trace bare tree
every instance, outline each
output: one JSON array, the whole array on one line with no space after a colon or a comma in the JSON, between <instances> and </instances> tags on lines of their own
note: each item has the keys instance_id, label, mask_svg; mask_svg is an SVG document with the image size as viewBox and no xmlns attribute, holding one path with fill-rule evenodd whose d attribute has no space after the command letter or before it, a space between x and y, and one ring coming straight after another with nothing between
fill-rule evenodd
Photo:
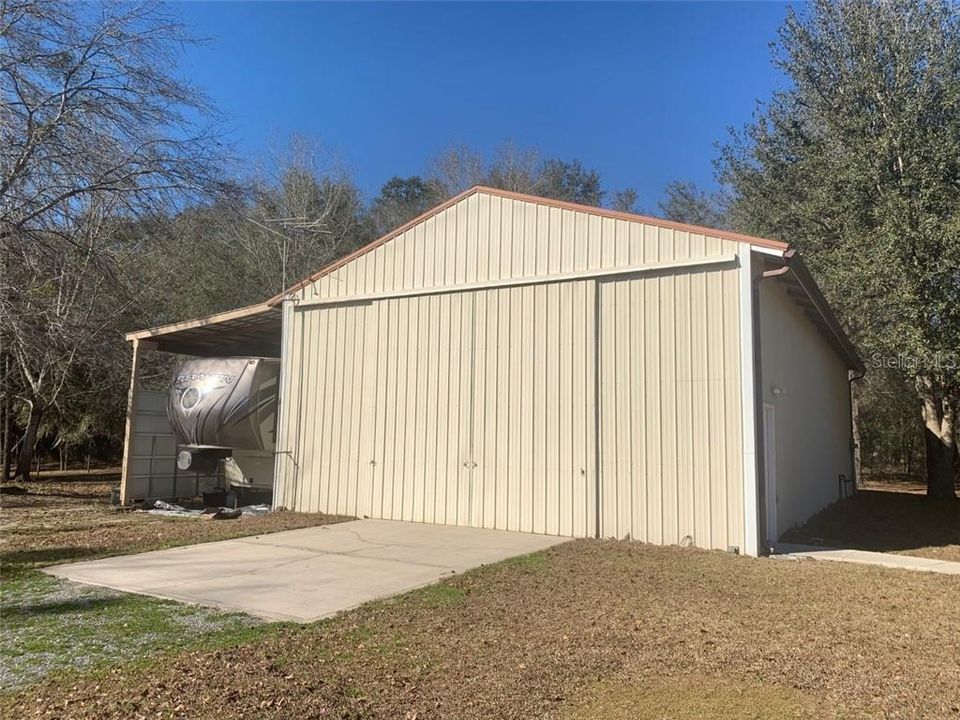
<instances>
[{"instance_id":1,"label":"bare tree","mask_svg":"<svg viewBox=\"0 0 960 720\"><path fill-rule=\"evenodd\" d=\"M510 191L525 193L537 193L541 181L543 160L539 152L533 149L519 147L513 141L506 141L497 148L490 167L486 175L485 182L491 186Z\"/></svg>"},{"instance_id":2,"label":"bare tree","mask_svg":"<svg viewBox=\"0 0 960 720\"><path fill-rule=\"evenodd\" d=\"M125 259L137 249L138 241L122 234L123 223L218 190L222 151L208 123L212 109L202 94L173 75L181 45L191 41L180 24L157 3L91 5L53 0L0 0L0 248L5 260L0 285L0 347L18 371L20 383L8 389L27 411L26 431L20 445L17 476L27 477L41 419L58 404L64 385L86 354L96 352L106 338L116 339L116 323L135 301L124 280Z\"/></svg>"},{"instance_id":3,"label":"bare tree","mask_svg":"<svg viewBox=\"0 0 960 720\"><path fill-rule=\"evenodd\" d=\"M447 149L428 162L427 173L428 180L436 189L437 195L448 198L483 182L485 176L483 156L466 145L461 145Z\"/></svg>"},{"instance_id":4,"label":"bare tree","mask_svg":"<svg viewBox=\"0 0 960 720\"><path fill-rule=\"evenodd\" d=\"M361 225L362 202L358 191L342 164L317 141L303 135L293 135L284 143L271 149L260 166L254 184L254 202L246 217L250 225L236 235L236 241L243 254L258 267L269 294L280 292L292 281L318 268L364 242L366 235Z\"/></svg>"},{"instance_id":5,"label":"bare tree","mask_svg":"<svg viewBox=\"0 0 960 720\"><path fill-rule=\"evenodd\" d=\"M611 204L612 209L622 212L634 213L639 212L638 207L638 193L634 188L628 187L622 190L614 192Z\"/></svg>"}]
</instances>

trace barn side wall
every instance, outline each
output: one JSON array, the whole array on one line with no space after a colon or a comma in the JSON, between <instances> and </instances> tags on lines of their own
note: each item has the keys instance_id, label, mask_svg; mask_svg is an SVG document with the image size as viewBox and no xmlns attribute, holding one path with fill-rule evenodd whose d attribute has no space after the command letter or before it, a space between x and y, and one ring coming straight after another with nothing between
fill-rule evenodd
<instances>
[{"instance_id":1,"label":"barn side wall","mask_svg":"<svg viewBox=\"0 0 960 720\"><path fill-rule=\"evenodd\" d=\"M839 499L838 475L852 476L850 441L851 425L848 374L846 363L797 304L793 302L779 282L766 281L760 284L760 325L762 392L763 402L774 405L778 528L780 534Z\"/></svg>"}]
</instances>

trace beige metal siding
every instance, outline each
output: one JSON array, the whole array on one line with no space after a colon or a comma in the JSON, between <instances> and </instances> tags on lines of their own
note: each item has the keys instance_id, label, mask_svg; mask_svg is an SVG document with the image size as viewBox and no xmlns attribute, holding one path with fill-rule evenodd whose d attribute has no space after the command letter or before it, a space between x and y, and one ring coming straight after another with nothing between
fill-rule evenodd
<instances>
[{"instance_id":1,"label":"beige metal siding","mask_svg":"<svg viewBox=\"0 0 960 720\"><path fill-rule=\"evenodd\" d=\"M302 510L578 536L594 535L595 491L593 429L593 283L586 282L438 295L306 309L297 313L301 347L323 348L323 352L303 353L291 371L291 400L300 410L288 414L296 475L284 504Z\"/></svg>"},{"instance_id":2,"label":"beige metal siding","mask_svg":"<svg viewBox=\"0 0 960 720\"><path fill-rule=\"evenodd\" d=\"M306 302L414 288L434 288L474 282L528 278L550 274L607 269L642 263L645 259L663 261L739 252L739 243L681 231L656 227L642 222L592 215L579 211L478 193L467 197L300 290L297 297Z\"/></svg>"},{"instance_id":3,"label":"beige metal siding","mask_svg":"<svg viewBox=\"0 0 960 720\"><path fill-rule=\"evenodd\" d=\"M774 405L776 430L776 480L778 500L778 529L781 534L839 498L838 475L852 476L849 389L847 365L796 303L791 300L780 283L770 280L762 282L759 302L760 322L762 401ZM772 393L776 386L780 394Z\"/></svg>"},{"instance_id":4,"label":"beige metal siding","mask_svg":"<svg viewBox=\"0 0 960 720\"><path fill-rule=\"evenodd\" d=\"M738 290L736 269L676 268L623 279L572 278L557 282L376 299L376 294L621 269L680 260L732 256L739 248L736 242L477 192L300 290L287 327L287 374L281 426L284 505L297 509L582 536L598 533L669 543L687 538L708 548L742 544ZM597 528L598 473L604 473L603 527ZM598 426L604 440L596 446Z\"/></svg>"},{"instance_id":5,"label":"beige metal siding","mask_svg":"<svg viewBox=\"0 0 960 720\"><path fill-rule=\"evenodd\" d=\"M601 534L661 544L687 542L710 548L744 547L742 521L741 414L738 275L735 269L662 275L602 282L600 291L601 451ZM719 242L700 237L692 240L698 249ZM657 252L656 234L648 236L649 253Z\"/></svg>"}]
</instances>

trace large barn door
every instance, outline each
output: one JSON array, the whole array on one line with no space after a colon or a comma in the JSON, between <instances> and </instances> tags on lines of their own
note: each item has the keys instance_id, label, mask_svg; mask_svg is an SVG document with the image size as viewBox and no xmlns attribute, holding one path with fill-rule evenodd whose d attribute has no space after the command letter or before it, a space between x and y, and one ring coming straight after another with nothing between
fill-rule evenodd
<instances>
[{"instance_id":1,"label":"large barn door","mask_svg":"<svg viewBox=\"0 0 960 720\"><path fill-rule=\"evenodd\" d=\"M390 519L592 537L596 527L594 282L578 282L397 298L303 310L303 346L314 349L304 359L294 391L301 398L296 459L299 473L294 508Z\"/></svg>"},{"instance_id":2,"label":"large barn door","mask_svg":"<svg viewBox=\"0 0 960 720\"><path fill-rule=\"evenodd\" d=\"M725 549L739 538L740 496L740 443L739 343L736 325L730 322L737 309L729 300L736 292L723 290L736 277L719 272L684 272L608 280L600 283L599 316L600 454L601 534L605 537L628 538L659 544L691 543L700 547Z\"/></svg>"},{"instance_id":3,"label":"large barn door","mask_svg":"<svg viewBox=\"0 0 960 720\"><path fill-rule=\"evenodd\" d=\"M474 293L471 425L468 465L471 492L470 525L481 527L581 537L594 535L596 486L594 432L594 284L590 280L487 290Z\"/></svg>"},{"instance_id":4,"label":"large barn door","mask_svg":"<svg viewBox=\"0 0 960 720\"><path fill-rule=\"evenodd\" d=\"M394 299L377 302L377 335L374 414L369 430L373 438L371 463L373 467L369 511L370 517L447 524L470 525L470 451L473 343L473 298L466 293Z\"/></svg>"}]
</instances>

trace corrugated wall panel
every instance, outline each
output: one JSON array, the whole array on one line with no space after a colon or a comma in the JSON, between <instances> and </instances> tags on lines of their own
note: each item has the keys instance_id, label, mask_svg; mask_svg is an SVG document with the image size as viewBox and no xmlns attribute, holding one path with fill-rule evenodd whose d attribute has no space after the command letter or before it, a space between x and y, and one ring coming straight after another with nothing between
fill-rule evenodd
<instances>
[{"instance_id":1,"label":"corrugated wall panel","mask_svg":"<svg viewBox=\"0 0 960 720\"><path fill-rule=\"evenodd\" d=\"M737 270L733 269L638 277L603 281L600 285L600 342L601 534L606 537L629 538L660 544L691 542L697 546L722 549L743 545L740 501L741 474L739 469L740 421ZM647 245L657 248L656 230Z\"/></svg>"},{"instance_id":2,"label":"corrugated wall panel","mask_svg":"<svg viewBox=\"0 0 960 720\"><path fill-rule=\"evenodd\" d=\"M470 282L532 277L549 273L585 271L649 262L736 252L739 244L733 241L697 236L692 241L687 231L659 228L642 222L605 217L477 192L303 288L297 295L306 300L342 298L355 294L418 288L433 288Z\"/></svg>"},{"instance_id":3,"label":"corrugated wall panel","mask_svg":"<svg viewBox=\"0 0 960 720\"><path fill-rule=\"evenodd\" d=\"M562 285L511 288L322 307L297 311L301 348L318 348L290 365L300 381L290 384L291 401L300 411L286 421L294 441L295 478L287 491L287 505L303 510L567 535L594 535L593 408L593 280Z\"/></svg>"},{"instance_id":4,"label":"corrugated wall panel","mask_svg":"<svg viewBox=\"0 0 960 720\"><path fill-rule=\"evenodd\" d=\"M845 362L779 282L769 280L761 283L759 301L763 402L774 406L774 450L777 498L778 529L781 534L839 498L838 475L852 477L851 429L848 370Z\"/></svg>"}]
</instances>

